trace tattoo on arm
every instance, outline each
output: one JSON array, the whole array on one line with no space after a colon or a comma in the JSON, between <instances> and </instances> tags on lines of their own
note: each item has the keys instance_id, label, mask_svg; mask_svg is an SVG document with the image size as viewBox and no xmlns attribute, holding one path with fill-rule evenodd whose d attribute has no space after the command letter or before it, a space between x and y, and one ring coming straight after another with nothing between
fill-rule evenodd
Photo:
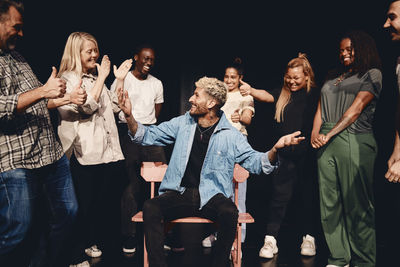
<instances>
[{"instance_id":1,"label":"tattoo on arm","mask_svg":"<svg viewBox=\"0 0 400 267\"><path fill-rule=\"evenodd\" d=\"M351 117L347 116L343 116L336 124L327 135L330 137L332 137L339 133L345 129L353 123L353 121Z\"/></svg>"}]
</instances>

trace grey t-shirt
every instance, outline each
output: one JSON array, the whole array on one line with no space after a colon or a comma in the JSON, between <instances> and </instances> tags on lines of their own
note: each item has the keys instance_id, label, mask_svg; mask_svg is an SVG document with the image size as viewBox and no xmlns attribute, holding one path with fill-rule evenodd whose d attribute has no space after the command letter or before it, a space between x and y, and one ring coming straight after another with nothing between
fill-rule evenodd
<instances>
[{"instance_id":1,"label":"grey t-shirt","mask_svg":"<svg viewBox=\"0 0 400 267\"><path fill-rule=\"evenodd\" d=\"M338 78L326 81L321 90L321 116L323 122L337 123L343 115L352 104L359 91L367 91L373 94L375 97L364 109L357 120L347 128L352 133L368 133L372 132L372 124L377 100L382 88L382 75L380 70L376 69L369 69L362 77L358 77L358 73L347 77L342 82L335 84Z\"/></svg>"}]
</instances>

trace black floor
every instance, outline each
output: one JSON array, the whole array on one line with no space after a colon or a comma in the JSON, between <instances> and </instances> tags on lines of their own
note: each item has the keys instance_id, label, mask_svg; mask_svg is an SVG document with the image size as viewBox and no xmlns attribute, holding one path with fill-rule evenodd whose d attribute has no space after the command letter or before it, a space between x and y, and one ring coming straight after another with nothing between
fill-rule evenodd
<instances>
[{"instance_id":1,"label":"black floor","mask_svg":"<svg viewBox=\"0 0 400 267\"><path fill-rule=\"evenodd\" d=\"M319 203L317 199L312 202L316 205L308 208L313 210L315 226L312 232L316 239L317 255L313 257L304 257L300 255L300 247L303 233L298 229L302 219L294 215L299 208L298 202L292 201L277 239L279 252L272 260L266 260L259 257L258 253L263 244L266 217L265 209L269 196L269 183L267 177L251 177L252 181L248 182L246 207L255 219L255 223L247 225L247 233L246 240L243 245L242 267L325 267L327 263L328 252L319 220ZM400 252L400 214L398 205L400 202L398 198L394 198L390 206L383 196L376 198L377 206L376 213L377 223L376 227L377 239L377 267L396 267L400 266L398 259ZM212 249L196 248L190 247L183 252L166 252L169 266L173 267L190 266L205 266L210 265L210 260L213 255ZM138 251L131 257L124 256L119 247L114 249L112 254L105 252L101 258L90 260L91 266L100 267L126 267L143 266L143 243L139 241ZM385 192L384 196L399 196L398 191L399 187L390 186ZM190 234L183 234L183 240L190 239ZM141 223L138 227L138 235L142 236ZM319 192L316 187L313 192Z\"/></svg>"},{"instance_id":2,"label":"black floor","mask_svg":"<svg viewBox=\"0 0 400 267\"><path fill-rule=\"evenodd\" d=\"M256 231L257 224L255 227L249 227L247 240L243 245L242 267L325 267L327 263L328 252L322 236L316 236L317 242L317 255L312 257L301 256L300 252L301 236L296 241L294 229L291 229L291 225L284 225L284 228L278 239L279 252L274 258L269 260L260 258L258 255L259 250L262 245L262 241L263 237L255 238L250 231ZM213 252L212 248L202 248L196 251L194 248L190 248L183 252L166 251L168 266L175 267L188 267L209 266ZM115 252L110 254L105 253L102 257L94 259L89 259L90 265L96 267L128 267L143 266L143 246L141 245L136 253L130 256L126 256L119 252ZM389 248L388 245L384 246L378 243L377 252L377 267L391 267L400 266L400 263L397 262L399 245Z\"/></svg>"}]
</instances>

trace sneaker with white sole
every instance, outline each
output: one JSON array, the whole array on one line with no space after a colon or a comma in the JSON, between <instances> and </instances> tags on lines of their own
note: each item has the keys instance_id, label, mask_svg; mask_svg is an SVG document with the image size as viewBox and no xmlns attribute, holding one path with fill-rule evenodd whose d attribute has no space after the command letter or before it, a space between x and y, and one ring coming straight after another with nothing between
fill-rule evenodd
<instances>
[{"instance_id":1,"label":"sneaker with white sole","mask_svg":"<svg viewBox=\"0 0 400 267\"><path fill-rule=\"evenodd\" d=\"M93 258L96 257L100 257L102 255L102 251L96 247L98 246L96 245L94 245L89 248L85 249L85 251L86 255Z\"/></svg>"},{"instance_id":2,"label":"sneaker with white sole","mask_svg":"<svg viewBox=\"0 0 400 267\"><path fill-rule=\"evenodd\" d=\"M333 265L329 264L325 267L340 267L342 266ZM343 267L349 267L349 264L348 264Z\"/></svg>"},{"instance_id":3,"label":"sneaker with white sole","mask_svg":"<svg viewBox=\"0 0 400 267\"><path fill-rule=\"evenodd\" d=\"M210 235L204 239L202 241L202 246L208 248L212 247L216 240L217 239L215 235L213 234Z\"/></svg>"},{"instance_id":4,"label":"sneaker with white sole","mask_svg":"<svg viewBox=\"0 0 400 267\"><path fill-rule=\"evenodd\" d=\"M273 255L278 253L278 249L276 239L272 236L266 235L264 241L264 246L260 249L259 254L260 257L270 259L274 257L275 256Z\"/></svg>"},{"instance_id":5,"label":"sneaker with white sole","mask_svg":"<svg viewBox=\"0 0 400 267\"><path fill-rule=\"evenodd\" d=\"M130 237L126 237L123 244L122 251L127 254L132 254L136 252L136 243L137 245L136 238L133 236L128 236Z\"/></svg>"},{"instance_id":6,"label":"sneaker with white sole","mask_svg":"<svg viewBox=\"0 0 400 267\"><path fill-rule=\"evenodd\" d=\"M68 266L70 267L90 267L90 265L88 261L86 259L86 261L76 264L72 264Z\"/></svg>"},{"instance_id":7,"label":"sneaker with white sole","mask_svg":"<svg viewBox=\"0 0 400 267\"><path fill-rule=\"evenodd\" d=\"M316 255L316 250L315 241L314 237L311 236L307 234L307 235L303 237L303 241L301 245L301 255L306 256L312 256Z\"/></svg>"}]
</instances>

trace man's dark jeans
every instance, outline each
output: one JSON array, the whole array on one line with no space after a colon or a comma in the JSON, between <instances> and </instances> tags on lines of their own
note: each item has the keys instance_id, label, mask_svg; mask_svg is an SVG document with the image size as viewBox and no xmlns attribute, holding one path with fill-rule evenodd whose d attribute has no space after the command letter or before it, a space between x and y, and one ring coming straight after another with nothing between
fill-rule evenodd
<instances>
[{"instance_id":1,"label":"man's dark jeans","mask_svg":"<svg viewBox=\"0 0 400 267\"><path fill-rule=\"evenodd\" d=\"M227 198L222 194L218 194L211 198L209 202L200 210L200 198L198 189L193 189L189 188L182 194L176 191L168 191L152 199L147 200L144 204L143 210L144 226L144 231L148 253L149 263L151 267L167 266L163 249L164 241L164 223L179 218L194 216L210 219L219 224L218 237L215 247L215 255L212 261L212 267L218 267L227 266L229 260L229 256L234 239L237 226L238 215L238 211L236 206L231 199Z\"/></svg>"}]
</instances>

